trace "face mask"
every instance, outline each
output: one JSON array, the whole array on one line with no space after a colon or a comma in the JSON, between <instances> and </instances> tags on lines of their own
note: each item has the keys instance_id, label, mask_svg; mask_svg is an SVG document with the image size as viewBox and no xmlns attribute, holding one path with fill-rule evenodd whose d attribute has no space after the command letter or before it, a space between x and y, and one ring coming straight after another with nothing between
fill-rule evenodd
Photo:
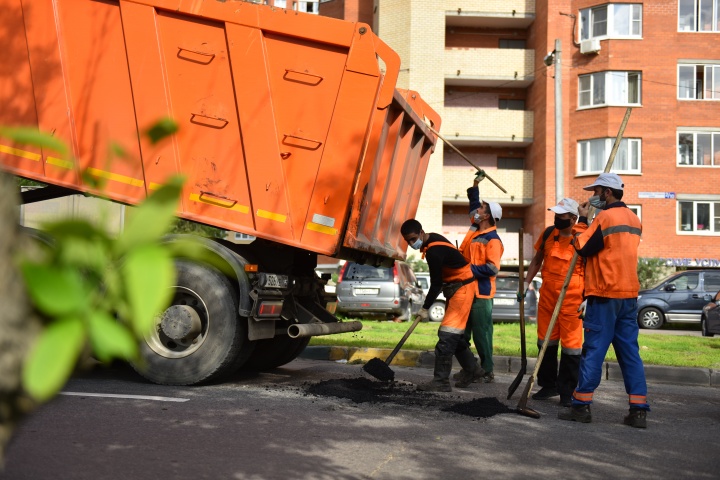
<instances>
[{"instance_id":1,"label":"face mask","mask_svg":"<svg viewBox=\"0 0 720 480\"><path fill-rule=\"evenodd\" d=\"M606 201L602 200L601 201L601 196L595 195L590 197L589 201L590 205L591 205L597 209L602 209L606 206Z\"/></svg>"},{"instance_id":2,"label":"face mask","mask_svg":"<svg viewBox=\"0 0 720 480\"><path fill-rule=\"evenodd\" d=\"M418 238L410 247L414 249L415 250L419 250L423 243L422 239L420 238Z\"/></svg>"},{"instance_id":3,"label":"face mask","mask_svg":"<svg viewBox=\"0 0 720 480\"><path fill-rule=\"evenodd\" d=\"M567 228L571 226L571 220L569 219L564 219L558 218L556 217L554 221L554 225L557 229L562 230Z\"/></svg>"}]
</instances>

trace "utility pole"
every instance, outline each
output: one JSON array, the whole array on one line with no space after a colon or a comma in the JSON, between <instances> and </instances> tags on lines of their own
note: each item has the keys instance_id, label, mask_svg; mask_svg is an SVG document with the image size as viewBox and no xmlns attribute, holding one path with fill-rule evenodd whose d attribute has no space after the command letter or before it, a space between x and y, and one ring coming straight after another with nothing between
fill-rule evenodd
<instances>
[{"instance_id":1,"label":"utility pole","mask_svg":"<svg viewBox=\"0 0 720 480\"><path fill-rule=\"evenodd\" d=\"M556 202L559 202L564 196L564 167L563 154L562 103L561 46L561 40L556 38L555 43L554 57L555 103L555 168L556 172L555 176L556 184Z\"/></svg>"}]
</instances>

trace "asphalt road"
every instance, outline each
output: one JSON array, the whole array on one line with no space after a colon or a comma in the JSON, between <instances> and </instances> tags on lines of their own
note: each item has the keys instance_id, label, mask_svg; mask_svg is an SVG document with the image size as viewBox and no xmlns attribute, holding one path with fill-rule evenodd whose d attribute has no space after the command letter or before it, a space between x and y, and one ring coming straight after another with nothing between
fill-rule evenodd
<instances>
[{"instance_id":1,"label":"asphalt road","mask_svg":"<svg viewBox=\"0 0 720 480\"><path fill-rule=\"evenodd\" d=\"M199 387L164 387L146 383L126 367L98 370L72 380L63 391L74 395L62 395L29 418L18 431L9 449L6 469L0 478L9 480L30 479L332 479L579 478L589 479L628 478L638 479L677 478L715 479L720 475L720 390L716 388L650 385L651 412L646 431L621 425L628 401L620 382L604 382L597 391L592 424L579 424L557 420L558 406L553 402L529 402L543 417L535 420L512 412L480 419L448 412L431 403L421 406L405 405L401 395L396 403L355 403L348 399L310 394L307 389L321 381L354 381L363 376L360 366L324 361L299 360L267 374L239 376L224 384ZM476 385L448 394L432 394L438 402L461 403L493 396L514 409L523 386L511 401L504 400L512 375L498 375L496 383ZM430 378L430 369L394 367L397 381L416 383ZM139 395L138 399L89 395Z\"/></svg>"}]
</instances>

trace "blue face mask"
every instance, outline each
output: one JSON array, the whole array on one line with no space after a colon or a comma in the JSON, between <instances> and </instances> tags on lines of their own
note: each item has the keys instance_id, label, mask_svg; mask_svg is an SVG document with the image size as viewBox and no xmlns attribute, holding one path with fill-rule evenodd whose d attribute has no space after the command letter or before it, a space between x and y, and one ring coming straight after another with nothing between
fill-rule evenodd
<instances>
[{"instance_id":1,"label":"blue face mask","mask_svg":"<svg viewBox=\"0 0 720 480\"><path fill-rule=\"evenodd\" d=\"M409 246L415 250L419 250L421 247L423 243L422 239L420 238L418 238L414 243Z\"/></svg>"},{"instance_id":2,"label":"blue face mask","mask_svg":"<svg viewBox=\"0 0 720 480\"><path fill-rule=\"evenodd\" d=\"M606 201L601 200L601 196L597 195L596 195L589 197L589 204L591 205L597 209L602 210L606 205Z\"/></svg>"}]
</instances>

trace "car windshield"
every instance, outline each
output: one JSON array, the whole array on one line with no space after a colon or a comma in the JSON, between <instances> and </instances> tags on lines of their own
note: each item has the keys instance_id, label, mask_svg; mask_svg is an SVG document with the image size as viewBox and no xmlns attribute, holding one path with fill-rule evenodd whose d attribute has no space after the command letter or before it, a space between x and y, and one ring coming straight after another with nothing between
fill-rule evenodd
<instances>
[{"instance_id":1,"label":"car windshield","mask_svg":"<svg viewBox=\"0 0 720 480\"><path fill-rule=\"evenodd\" d=\"M346 280L377 280L386 281L391 280L391 268L375 267L353 263L348 267L343 279Z\"/></svg>"}]
</instances>

